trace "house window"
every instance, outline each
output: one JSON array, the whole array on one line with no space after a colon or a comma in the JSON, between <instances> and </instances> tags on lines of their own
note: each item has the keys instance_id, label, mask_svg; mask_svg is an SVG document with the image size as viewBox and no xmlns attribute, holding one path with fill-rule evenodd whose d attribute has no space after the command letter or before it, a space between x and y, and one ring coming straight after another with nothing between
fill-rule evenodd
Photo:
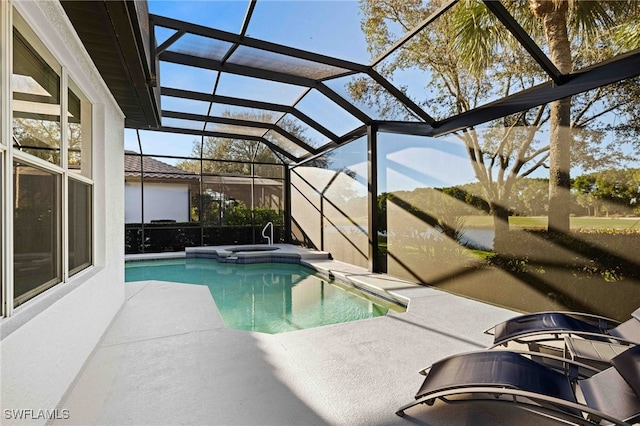
<instances>
[{"instance_id":1,"label":"house window","mask_svg":"<svg viewBox=\"0 0 640 426\"><path fill-rule=\"evenodd\" d=\"M68 79L68 99L67 103L68 107L67 121L68 135L68 163L69 171L79 174L88 178L91 178L91 119L91 105L73 81L74 80Z\"/></svg>"},{"instance_id":2,"label":"house window","mask_svg":"<svg viewBox=\"0 0 640 426\"><path fill-rule=\"evenodd\" d=\"M14 307L61 281L60 194L61 194L60 175L19 162L14 163Z\"/></svg>"},{"instance_id":3,"label":"house window","mask_svg":"<svg viewBox=\"0 0 640 426\"><path fill-rule=\"evenodd\" d=\"M54 70L30 45L22 34L14 27L13 42L13 73L11 81L13 96L12 108L13 112L13 144L15 148L33 155L53 164L60 165L61 130L60 117L61 113L60 84L60 76Z\"/></svg>"},{"instance_id":4,"label":"house window","mask_svg":"<svg viewBox=\"0 0 640 426\"><path fill-rule=\"evenodd\" d=\"M13 292L7 291L10 287L2 288L7 315L11 315L12 309L92 265L93 259L93 208L91 103L61 65L56 60L19 14L14 9L13 48L13 72L10 84L11 94L12 143L4 148L11 150L7 167L13 167L13 188L3 188L13 194L13 239L7 243L13 246L13 282Z\"/></svg>"},{"instance_id":5,"label":"house window","mask_svg":"<svg viewBox=\"0 0 640 426\"><path fill-rule=\"evenodd\" d=\"M68 186L68 235L69 277L91 265L92 259L92 224L91 220L92 214L92 188L89 184L72 179L69 179Z\"/></svg>"}]
</instances>

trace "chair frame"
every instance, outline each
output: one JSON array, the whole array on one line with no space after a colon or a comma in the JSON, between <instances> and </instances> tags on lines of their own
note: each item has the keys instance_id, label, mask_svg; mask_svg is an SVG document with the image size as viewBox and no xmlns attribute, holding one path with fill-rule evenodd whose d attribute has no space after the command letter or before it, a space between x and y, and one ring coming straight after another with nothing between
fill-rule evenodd
<instances>
[{"instance_id":1,"label":"chair frame","mask_svg":"<svg viewBox=\"0 0 640 426\"><path fill-rule=\"evenodd\" d=\"M493 343L489 348L495 348L502 345L506 347L511 342L522 344L527 344L549 342L562 340L566 336L578 336L588 338L606 339L611 343L626 345L631 345L639 343L627 339L602 333L585 332L568 329L535 329L530 331L507 337ZM614 328L622 324L621 322L604 316L578 312L566 311L542 311L533 313L531 315L544 314L563 314L607 330ZM495 325L483 331L486 334L495 336ZM511 320L519 317L514 317L509 320Z\"/></svg>"},{"instance_id":2,"label":"chair frame","mask_svg":"<svg viewBox=\"0 0 640 426\"><path fill-rule=\"evenodd\" d=\"M407 409L420 404L434 405L435 400L439 399L446 403L464 403L482 401L498 402L505 404L514 404L519 408L528 411L542 414L553 417L559 420L572 421L582 425L597 425L600 421L605 420L620 426L630 426L627 422L638 417L639 413L627 419L620 419L583 404L541 394L503 386L498 384L494 385L471 386L463 385L428 393L420 396L416 396L416 400L402 406L396 411L396 415L404 417ZM552 365L542 364L547 367L564 373L574 388L574 392L580 369L585 369L595 374L601 371L588 365L562 357L532 351L518 350L505 350L509 352L560 362L563 367L562 371ZM567 411L557 410L530 402L518 400L518 398L526 398L531 401L544 403L575 410L589 417L588 418L572 414ZM471 395L472 399L456 401L446 398L450 396L462 396ZM512 400L497 399L503 395L513 396ZM430 367L420 370L421 374L427 375ZM438 361L440 362L460 355L454 355ZM466 354L480 353L485 351L466 352ZM477 397L482 394L491 395L491 397ZM591 415L595 420L589 419Z\"/></svg>"}]
</instances>

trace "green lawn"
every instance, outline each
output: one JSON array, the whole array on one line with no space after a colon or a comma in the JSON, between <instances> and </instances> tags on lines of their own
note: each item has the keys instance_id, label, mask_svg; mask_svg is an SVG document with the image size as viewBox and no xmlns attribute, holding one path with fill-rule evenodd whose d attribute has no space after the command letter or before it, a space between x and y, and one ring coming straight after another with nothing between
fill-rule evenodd
<instances>
[{"instance_id":1,"label":"green lawn","mask_svg":"<svg viewBox=\"0 0 640 426\"><path fill-rule=\"evenodd\" d=\"M571 217L571 228L584 228L599 229L606 228L629 229L631 228L640 230L640 217L624 218L588 217ZM547 216L533 217L525 217L515 216L510 218L509 222L512 228L522 228L533 229L540 228L545 229L547 226ZM465 216L465 226L472 228L493 228L493 218L490 216Z\"/></svg>"}]
</instances>

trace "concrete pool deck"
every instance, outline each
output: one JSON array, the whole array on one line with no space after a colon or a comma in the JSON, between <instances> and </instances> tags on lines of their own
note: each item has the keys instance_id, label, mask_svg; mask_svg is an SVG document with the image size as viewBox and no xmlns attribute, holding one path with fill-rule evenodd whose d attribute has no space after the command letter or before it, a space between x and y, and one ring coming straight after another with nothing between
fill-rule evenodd
<instances>
[{"instance_id":1,"label":"concrete pool deck","mask_svg":"<svg viewBox=\"0 0 640 426\"><path fill-rule=\"evenodd\" d=\"M430 288L368 272L363 269L325 258L305 260L313 265L374 286L382 285L386 291L409 300L407 312L359 321L273 335L242 331L226 328L208 289L203 286L152 281L126 283L125 304L58 408L69 410L70 419L53 422L68 425L167 425L182 424L205 425L403 425L417 424L438 425L557 424L545 418L510 407L477 403L454 406L438 402L432 407L422 405L408 410L405 419L393 414L399 406L411 401L423 378L417 371L448 355L486 348L491 344L491 337L484 334L482 330L517 313Z\"/></svg>"}]
</instances>

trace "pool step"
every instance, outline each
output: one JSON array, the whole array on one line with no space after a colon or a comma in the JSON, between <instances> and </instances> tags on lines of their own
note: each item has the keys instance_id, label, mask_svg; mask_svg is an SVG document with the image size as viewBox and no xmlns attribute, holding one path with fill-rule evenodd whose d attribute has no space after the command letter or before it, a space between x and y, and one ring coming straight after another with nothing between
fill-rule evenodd
<instances>
[{"instance_id":1,"label":"pool step","mask_svg":"<svg viewBox=\"0 0 640 426\"><path fill-rule=\"evenodd\" d=\"M239 264L268 263L300 263L302 259L324 260L331 259L330 253L312 251L293 246L283 244L271 247L266 245L228 246L194 247L189 247L185 249L185 254L186 258L213 258L222 263Z\"/></svg>"}]
</instances>

